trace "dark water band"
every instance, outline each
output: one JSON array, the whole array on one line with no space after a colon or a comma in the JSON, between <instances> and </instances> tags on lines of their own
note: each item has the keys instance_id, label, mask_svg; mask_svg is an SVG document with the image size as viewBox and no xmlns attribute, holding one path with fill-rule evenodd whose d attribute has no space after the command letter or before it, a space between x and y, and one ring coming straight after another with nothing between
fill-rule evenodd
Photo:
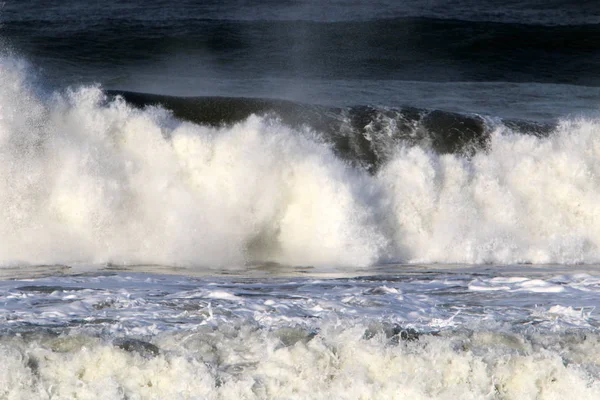
<instances>
[{"instance_id":1,"label":"dark water band","mask_svg":"<svg viewBox=\"0 0 600 400\"><path fill-rule=\"evenodd\" d=\"M121 96L130 104L137 107L160 105L173 112L174 117L196 123L217 126L233 124L244 120L253 114L272 117L293 128L307 127L321 134L324 140L330 144L339 156L356 165L375 171L399 145L418 145L427 147L440 154L448 153L470 155L487 148L491 132L500 122L517 133L539 136L547 136L555 125L527 121L509 120L489 120L477 115L465 115L438 110L426 110L409 107L396 109L361 106L342 108L305 104L282 100L227 97L178 97L122 91L106 91L110 98Z\"/></svg>"}]
</instances>

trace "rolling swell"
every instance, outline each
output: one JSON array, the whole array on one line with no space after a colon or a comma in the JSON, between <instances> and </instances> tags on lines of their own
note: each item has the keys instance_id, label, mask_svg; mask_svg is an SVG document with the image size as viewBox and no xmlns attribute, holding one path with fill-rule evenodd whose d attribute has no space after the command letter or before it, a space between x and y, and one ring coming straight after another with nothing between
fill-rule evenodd
<instances>
[{"instance_id":1,"label":"rolling swell","mask_svg":"<svg viewBox=\"0 0 600 400\"><path fill-rule=\"evenodd\" d=\"M517 132L540 137L546 136L555 128L555 124L516 120L494 120L476 115L466 115L439 110L427 110L410 107L394 108L375 107L366 105L342 108L299 103L284 100L229 97L178 97L122 91L106 90L111 97L122 96L129 104L139 107L159 105L173 112L175 117L196 123L217 126L229 125L243 121L253 114L273 117L294 129L308 128L320 133L325 141L331 144L336 154L345 160L374 172L387 161L399 146L419 146L430 149L439 154L473 155L477 150L484 150L489 146L491 134L500 123Z\"/></svg>"},{"instance_id":2,"label":"rolling swell","mask_svg":"<svg viewBox=\"0 0 600 400\"><path fill-rule=\"evenodd\" d=\"M48 61L65 59L96 68L112 69L116 67L167 63L171 68L179 67L182 72L193 71L195 76L234 76L242 78L268 77L318 79L381 79L452 82L460 81L564 83L591 86L600 86L598 67L600 60L600 24L545 25L522 23L508 23L415 17L403 17L365 21L342 21L332 22L204 19L193 14L161 20L158 24L134 18L128 19L105 15L83 24L81 18L65 17L61 20L29 19L4 17L0 31L2 36L31 57L43 57Z\"/></svg>"}]
</instances>

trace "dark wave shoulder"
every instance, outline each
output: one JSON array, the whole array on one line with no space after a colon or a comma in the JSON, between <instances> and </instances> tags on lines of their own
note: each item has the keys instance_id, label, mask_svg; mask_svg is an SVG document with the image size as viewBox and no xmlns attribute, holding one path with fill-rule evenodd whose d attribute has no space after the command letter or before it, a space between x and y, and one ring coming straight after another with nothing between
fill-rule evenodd
<instances>
[{"instance_id":1,"label":"dark wave shoulder","mask_svg":"<svg viewBox=\"0 0 600 400\"><path fill-rule=\"evenodd\" d=\"M479 115L468 115L438 110L428 110L409 107L390 108L361 105L350 107L335 107L307 104L275 99L232 97L180 97L123 91L106 90L109 100L119 96L132 106L140 108L155 105L159 105L171 111L176 118L199 124L214 126L224 126L241 122L253 114L276 119L286 125L297 129L308 128L320 134L339 156L351 163L362 167L373 172L392 155L393 151L402 145L409 146L419 145L441 154L451 153L469 156L479 151L485 151L488 147L491 132L501 123L515 132L541 137L549 134L555 128L554 124L529 121L487 118Z\"/></svg>"}]
</instances>

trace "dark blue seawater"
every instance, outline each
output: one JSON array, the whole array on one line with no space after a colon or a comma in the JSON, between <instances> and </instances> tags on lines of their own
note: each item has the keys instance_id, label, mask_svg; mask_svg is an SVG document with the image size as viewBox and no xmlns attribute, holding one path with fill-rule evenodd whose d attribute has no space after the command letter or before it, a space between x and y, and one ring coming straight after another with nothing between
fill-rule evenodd
<instances>
[{"instance_id":1,"label":"dark blue seawater","mask_svg":"<svg viewBox=\"0 0 600 400\"><path fill-rule=\"evenodd\" d=\"M44 1L5 2L0 15L0 34L5 45L32 62L46 84L58 87L91 82L101 83L104 88L186 96L236 96L287 99L311 104L405 106L524 119L547 120L566 115L595 114L600 98L600 7L593 2L543 1L512 1L499 3L488 1L255 1L127 1L120 2Z\"/></svg>"}]
</instances>

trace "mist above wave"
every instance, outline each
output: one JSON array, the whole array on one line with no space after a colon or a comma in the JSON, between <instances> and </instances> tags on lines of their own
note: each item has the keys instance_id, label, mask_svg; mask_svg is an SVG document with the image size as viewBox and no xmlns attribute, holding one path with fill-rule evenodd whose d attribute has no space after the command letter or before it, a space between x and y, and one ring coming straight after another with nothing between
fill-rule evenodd
<instances>
[{"instance_id":1,"label":"mist above wave","mask_svg":"<svg viewBox=\"0 0 600 400\"><path fill-rule=\"evenodd\" d=\"M600 154L599 123L594 120L565 120L547 137L524 135L499 123L490 133L486 149L470 155L440 154L417 143L396 143L378 170L372 174L340 157L320 132L306 127L290 127L277 118L253 115L237 123L220 126L200 125L178 119L162 107L133 108L122 97L109 98L97 87L80 87L45 95L30 82L26 67L16 59L4 58L0 78L0 264L81 262L156 263L194 266L211 265L239 265L254 261L273 261L296 265L366 265L383 262L549 263L591 263L600 261L600 203Z\"/></svg>"}]
</instances>

